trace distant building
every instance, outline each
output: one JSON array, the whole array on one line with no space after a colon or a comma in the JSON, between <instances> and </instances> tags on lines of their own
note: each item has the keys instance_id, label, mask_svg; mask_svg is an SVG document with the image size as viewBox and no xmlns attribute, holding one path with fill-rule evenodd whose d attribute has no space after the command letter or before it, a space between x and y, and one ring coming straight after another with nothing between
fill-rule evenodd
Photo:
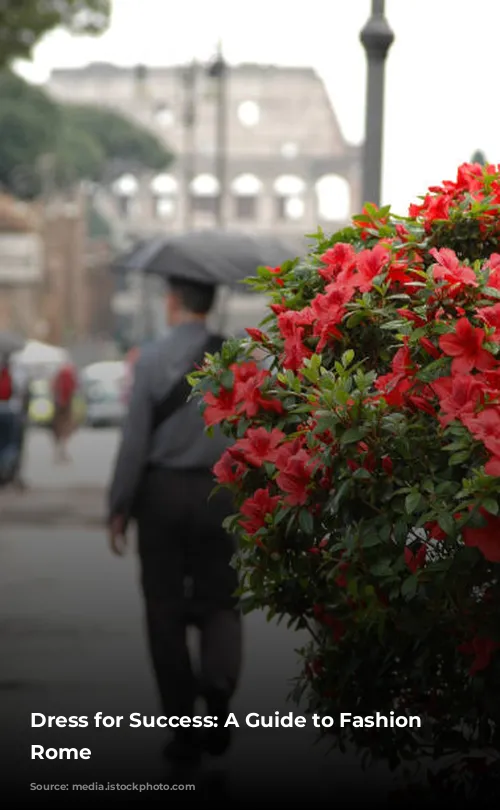
<instances>
[{"instance_id":1,"label":"distant building","mask_svg":"<svg viewBox=\"0 0 500 810\"><path fill-rule=\"evenodd\" d=\"M322 81L312 68L244 64L228 68L227 187L223 204L227 227L302 236L320 225L326 230L335 230L361 209L361 149L346 142ZM216 115L215 82L200 65L193 74L194 92L188 90L189 67L179 66L141 70L98 63L83 68L54 70L46 88L59 101L107 105L148 127L167 143L177 157L167 174L137 176L127 170L111 190L100 191L100 210L136 239L167 230L180 231L188 227L211 227L215 221L220 188L216 168Z\"/></svg>"},{"instance_id":2,"label":"distant building","mask_svg":"<svg viewBox=\"0 0 500 810\"><path fill-rule=\"evenodd\" d=\"M39 233L39 215L35 206L23 203L8 195L0 195L0 330L12 330L24 334L35 328L39 318L39 302L43 283L44 269L43 243Z\"/></svg>"}]
</instances>

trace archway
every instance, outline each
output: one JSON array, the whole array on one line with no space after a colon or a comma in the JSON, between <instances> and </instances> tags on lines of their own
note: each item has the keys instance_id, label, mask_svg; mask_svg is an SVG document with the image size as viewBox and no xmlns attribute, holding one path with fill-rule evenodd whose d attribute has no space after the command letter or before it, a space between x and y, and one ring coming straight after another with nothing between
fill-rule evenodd
<instances>
[{"instance_id":1,"label":"archway","mask_svg":"<svg viewBox=\"0 0 500 810\"><path fill-rule=\"evenodd\" d=\"M322 177L316 182L315 187L318 211L319 218L324 221L333 222L343 222L348 220L351 212L351 191L350 186L345 178L334 174L330 174Z\"/></svg>"},{"instance_id":2,"label":"archway","mask_svg":"<svg viewBox=\"0 0 500 810\"><path fill-rule=\"evenodd\" d=\"M254 175L250 174L242 174L235 178L231 185L231 191L234 197L235 209L235 217L240 220L253 220L257 217L258 199L260 193L262 189L262 183L260 179Z\"/></svg>"},{"instance_id":3,"label":"archway","mask_svg":"<svg viewBox=\"0 0 500 810\"><path fill-rule=\"evenodd\" d=\"M154 199L155 213L158 218L165 219L170 219L175 215L176 203L176 199L178 191L178 183L175 177L162 173L153 178L151 185L151 189Z\"/></svg>"},{"instance_id":4,"label":"archway","mask_svg":"<svg viewBox=\"0 0 500 810\"><path fill-rule=\"evenodd\" d=\"M137 194L139 189L139 182L134 174L128 173L122 175L116 179L112 186L112 190L117 200L121 216L127 218L130 214L132 201Z\"/></svg>"},{"instance_id":5,"label":"archway","mask_svg":"<svg viewBox=\"0 0 500 810\"><path fill-rule=\"evenodd\" d=\"M215 176L210 174L200 174L194 178L189 187L189 192L192 208L192 210L196 212L217 214L218 199L220 192L220 186L219 182Z\"/></svg>"},{"instance_id":6,"label":"archway","mask_svg":"<svg viewBox=\"0 0 500 810\"><path fill-rule=\"evenodd\" d=\"M300 220L304 216L305 206L303 196L306 189L306 185L303 179L295 175L282 175L276 179L273 186L276 197L276 207L277 219L282 220Z\"/></svg>"}]
</instances>

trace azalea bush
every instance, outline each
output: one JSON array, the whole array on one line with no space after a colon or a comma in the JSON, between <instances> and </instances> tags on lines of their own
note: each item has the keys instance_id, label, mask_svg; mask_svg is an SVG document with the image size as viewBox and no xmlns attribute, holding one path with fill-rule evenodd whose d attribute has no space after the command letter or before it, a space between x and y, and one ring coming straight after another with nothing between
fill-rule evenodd
<instances>
[{"instance_id":1,"label":"azalea bush","mask_svg":"<svg viewBox=\"0 0 500 810\"><path fill-rule=\"evenodd\" d=\"M331 742L397 765L448 756L457 760L446 776L474 786L496 766L500 721L500 167L465 164L459 168L456 180L432 188L403 218L368 204L350 227L328 238L319 232L307 257L273 268L260 268L252 286L270 297L269 315L259 329L248 329L248 339L228 342L192 379L208 429L218 424L234 441L214 469L218 483L234 492L235 509L227 528L239 534L242 590L248 609L265 608L271 616L286 616L293 627L309 629L311 642L302 652L303 671L295 693L307 698L310 709L324 715L388 713L421 715L422 729L336 728ZM254 359L257 350L268 359L264 366Z\"/></svg>"}]
</instances>

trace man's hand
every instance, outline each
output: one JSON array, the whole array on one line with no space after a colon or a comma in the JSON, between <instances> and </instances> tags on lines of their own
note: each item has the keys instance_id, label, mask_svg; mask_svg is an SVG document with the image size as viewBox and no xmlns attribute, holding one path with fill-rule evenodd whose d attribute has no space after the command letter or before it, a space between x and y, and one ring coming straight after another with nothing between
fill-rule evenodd
<instances>
[{"instance_id":1,"label":"man's hand","mask_svg":"<svg viewBox=\"0 0 500 810\"><path fill-rule=\"evenodd\" d=\"M111 551L116 555L123 556L125 553L127 545L127 540L126 536L125 523L123 516L117 515L112 518L109 525L109 543Z\"/></svg>"}]
</instances>

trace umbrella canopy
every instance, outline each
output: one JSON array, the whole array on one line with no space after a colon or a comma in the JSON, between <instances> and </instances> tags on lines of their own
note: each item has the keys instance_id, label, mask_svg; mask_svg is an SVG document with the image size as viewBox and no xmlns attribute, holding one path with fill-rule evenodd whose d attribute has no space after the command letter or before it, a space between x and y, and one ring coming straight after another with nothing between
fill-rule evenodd
<instances>
[{"instance_id":1,"label":"umbrella canopy","mask_svg":"<svg viewBox=\"0 0 500 810\"><path fill-rule=\"evenodd\" d=\"M263 237L228 231L209 230L211 231L195 231L153 239L135 249L116 264L119 269L157 275L167 280L174 277L202 284L232 286L237 285L245 278L254 275L258 267L262 265L276 266L298 255L300 251L278 238L267 236Z\"/></svg>"},{"instance_id":2,"label":"umbrella canopy","mask_svg":"<svg viewBox=\"0 0 500 810\"><path fill-rule=\"evenodd\" d=\"M0 356L10 355L15 352L22 350L25 345L25 340L15 333L7 331L0 331Z\"/></svg>"},{"instance_id":3,"label":"umbrella canopy","mask_svg":"<svg viewBox=\"0 0 500 810\"><path fill-rule=\"evenodd\" d=\"M43 376L52 376L61 366L71 362L71 357L68 351L64 348L47 344L37 341L28 341L22 351L13 354L12 359L15 365L26 372L30 377Z\"/></svg>"}]
</instances>

